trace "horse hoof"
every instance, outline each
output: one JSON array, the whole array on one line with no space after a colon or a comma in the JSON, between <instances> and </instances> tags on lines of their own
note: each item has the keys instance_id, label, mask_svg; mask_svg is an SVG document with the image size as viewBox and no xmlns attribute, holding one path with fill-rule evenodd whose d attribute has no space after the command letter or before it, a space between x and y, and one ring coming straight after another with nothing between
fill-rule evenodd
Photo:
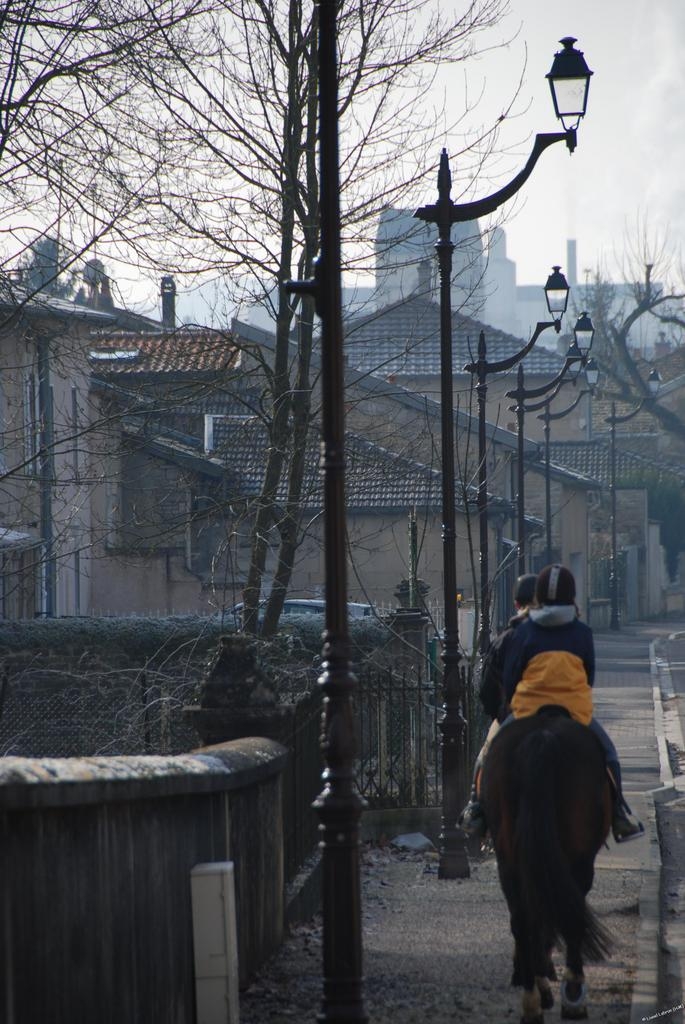
<instances>
[{"instance_id":1,"label":"horse hoof","mask_svg":"<svg viewBox=\"0 0 685 1024\"><path fill-rule=\"evenodd\" d=\"M544 1024L544 1018L542 1014L540 1014L533 1017L526 1017L522 1016L520 1019L520 1024Z\"/></svg>"},{"instance_id":2,"label":"horse hoof","mask_svg":"<svg viewBox=\"0 0 685 1024\"><path fill-rule=\"evenodd\" d=\"M543 989L540 993L541 1002L541 1006L543 1010L551 1009L554 1005L554 997L551 989Z\"/></svg>"},{"instance_id":3,"label":"horse hoof","mask_svg":"<svg viewBox=\"0 0 685 1024\"><path fill-rule=\"evenodd\" d=\"M576 1020L586 1019L588 1015L587 1006L587 988L585 984L574 981L569 982L565 980L561 985L561 1015L562 1019Z\"/></svg>"}]
</instances>

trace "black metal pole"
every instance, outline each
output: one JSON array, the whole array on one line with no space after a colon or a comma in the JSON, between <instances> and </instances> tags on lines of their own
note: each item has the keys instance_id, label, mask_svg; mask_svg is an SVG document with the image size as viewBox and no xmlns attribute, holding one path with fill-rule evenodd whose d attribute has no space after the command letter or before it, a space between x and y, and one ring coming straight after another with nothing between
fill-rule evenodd
<instances>
[{"instance_id":1,"label":"black metal pole","mask_svg":"<svg viewBox=\"0 0 685 1024\"><path fill-rule=\"evenodd\" d=\"M451 217L454 206L450 200L451 178L447 153L443 148L438 175L438 203L417 211L416 216L438 225L439 234L436 250L438 256L440 281L441 422L442 484L444 630L442 654L443 670L444 715L441 723L442 801L439 872L441 878L469 877L470 873L463 832L458 826L460 779L466 724L463 714L463 690L461 677L457 602L455 476L451 302L451 274L454 245L451 240Z\"/></svg>"},{"instance_id":2,"label":"black metal pole","mask_svg":"<svg viewBox=\"0 0 685 1024\"><path fill-rule=\"evenodd\" d=\"M610 629L617 632L620 628L617 564L617 517L616 488L616 404L612 401L610 423L610 488L611 510L610 517L611 539L611 551L609 585L610 593Z\"/></svg>"},{"instance_id":3,"label":"black metal pole","mask_svg":"<svg viewBox=\"0 0 685 1024\"><path fill-rule=\"evenodd\" d=\"M660 377L654 369L650 375L650 388L656 374L656 390L652 390L652 396L642 398L636 407L626 414L618 416L616 412L616 403L612 401L611 414L606 420L610 425L610 485L611 507L611 549L610 576L609 580L611 609L610 628L617 632L620 628L619 592L618 569L617 536L616 466L616 423L623 424L633 419L642 409L645 404L653 402L659 386Z\"/></svg>"},{"instance_id":4,"label":"black metal pole","mask_svg":"<svg viewBox=\"0 0 685 1024\"><path fill-rule=\"evenodd\" d=\"M552 413L550 405L565 382L562 378L553 392L542 404L544 412L538 416L544 423L545 463L545 503L546 525L546 564L550 564L552 560L552 526L551 503L551 469L550 446L550 433L551 421L562 419L574 410L578 405L582 398L590 392L586 390L581 391L573 402L565 409ZM535 411L541 404L537 404L526 408L527 412Z\"/></svg>"},{"instance_id":5,"label":"black metal pole","mask_svg":"<svg viewBox=\"0 0 685 1024\"><path fill-rule=\"evenodd\" d=\"M357 788L355 771L356 741L354 702L356 680L351 670L347 602L347 572L344 461L345 424L343 331L342 324L338 130L338 98L336 0L317 0L318 18L320 243L314 281L288 282L289 291L314 295L321 322L322 374L322 463L324 482L324 543L326 603L322 671L319 681L323 696L321 747L324 758L323 791L314 803L320 818L322 865L323 960L323 998L318 1020L324 1024L360 1024L367 1021L363 998L359 825L363 804Z\"/></svg>"},{"instance_id":6,"label":"black metal pole","mask_svg":"<svg viewBox=\"0 0 685 1024\"><path fill-rule=\"evenodd\" d=\"M476 389L478 408L478 486L477 503L479 519L480 605L480 619L479 650L481 657L485 657L490 641L489 553L487 481L486 412L487 384L487 370L486 347L484 333L480 332L478 349L478 368Z\"/></svg>"},{"instance_id":7,"label":"black metal pole","mask_svg":"<svg viewBox=\"0 0 685 1024\"><path fill-rule=\"evenodd\" d=\"M519 365L517 376L517 390L519 397L516 404L517 426L517 520L518 576L525 574L525 532L524 479L524 418L525 414L524 399L524 375L523 366Z\"/></svg>"},{"instance_id":8,"label":"black metal pole","mask_svg":"<svg viewBox=\"0 0 685 1024\"><path fill-rule=\"evenodd\" d=\"M505 393L507 398L515 398L515 404L511 408L515 410L517 417L517 478L517 500L518 520L517 533L518 555L518 572L520 576L525 573L525 524L524 463L523 457L524 449L524 418L526 410L531 412L543 407L544 402L525 408L526 399L539 398L552 392L550 399L554 397L565 379L568 370L577 362L583 363L584 359L579 350L571 346L561 370L555 378L545 384L526 391L524 385L524 375L523 366L519 363L516 389Z\"/></svg>"},{"instance_id":9,"label":"black metal pole","mask_svg":"<svg viewBox=\"0 0 685 1024\"><path fill-rule=\"evenodd\" d=\"M480 591L481 617L479 635L479 651L482 657L486 652L490 639L489 545L487 511L487 466L486 421L487 375L493 373L505 373L521 362L534 346L541 333L552 325L559 332L560 321L537 322L536 328L527 344L518 352L502 360L488 363L484 332L480 332L477 360L465 365L463 369L476 377L476 388L478 407L478 488L477 504L479 517L480 571Z\"/></svg>"},{"instance_id":10,"label":"black metal pole","mask_svg":"<svg viewBox=\"0 0 685 1024\"><path fill-rule=\"evenodd\" d=\"M552 560L551 552L552 548L551 505L551 483L550 460L550 411L548 402L545 407L545 413L543 414L544 424L545 458L545 504L546 526L546 565L551 564Z\"/></svg>"}]
</instances>

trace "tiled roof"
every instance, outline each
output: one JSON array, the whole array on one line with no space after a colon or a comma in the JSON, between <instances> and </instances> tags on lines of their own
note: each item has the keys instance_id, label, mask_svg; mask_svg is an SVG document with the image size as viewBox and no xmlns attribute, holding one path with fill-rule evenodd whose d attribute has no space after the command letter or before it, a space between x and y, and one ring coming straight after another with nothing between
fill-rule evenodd
<instances>
[{"instance_id":1,"label":"tiled roof","mask_svg":"<svg viewBox=\"0 0 685 1024\"><path fill-rule=\"evenodd\" d=\"M90 366L95 372L108 377L164 372L169 373L194 373L205 371L218 372L237 368L240 364L240 351L233 342L230 334L206 329L197 329L151 334L137 334L126 332L104 335L93 340L89 353Z\"/></svg>"},{"instance_id":2,"label":"tiled roof","mask_svg":"<svg viewBox=\"0 0 685 1024\"><path fill-rule=\"evenodd\" d=\"M347 433L345 446L346 462L345 485L347 507L351 509L378 510L403 509L411 507L440 509L442 498L440 471L383 448L353 433ZM259 421L253 419L241 422L232 420L217 421L214 428L215 458L223 455L226 465L241 481L245 493L257 494L261 481L266 443L266 431ZM318 436L312 435L307 446L304 494L306 507L320 509L323 499ZM285 480L278 501L285 501ZM497 499L490 498L493 506Z\"/></svg>"},{"instance_id":3,"label":"tiled roof","mask_svg":"<svg viewBox=\"0 0 685 1024\"><path fill-rule=\"evenodd\" d=\"M587 442L550 442L550 457L555 463L594 478L604 486L609 486L611 473L610 462L610 446L607 441L598 440ZM624 477L643 472L657 472L665 476L675 476L685 485L685 467L624 449L617 443L616 450L616 475L617 481Z\"/></svg>"},{"instance_id":4,"label":"tiled roof","mask_svg":"<svg viewBox=\"0 0 685 1024\"><path fill-rule=\"evenodd\" d=\"M685 345L680 345L667 354L656 360L655 364L658 369L664 383L666 383L675 378L681 377L685 372Z\"/></svg>"},{"instance_id":5,"label":"tiled roof","mask_svg":"<svg viewBox=\"0 0 685 1024\"><path fill-rule=\"evenodd\" d=\"M633 435L655 434L655 420L646 406L626 423L616 425L616 434ZM611 425L605 421L612 415L612 400L595 394L591 403L593 434L600 435L609 434ZM615 404L615 412L618 417L631 413L637 406L639 400L627 401L617 400Z\"/></svg>"},{"instance_id":6,"label":"tiled roof","mask_svg":"<svg viewBox=\"0 0 685 1024\"><path fill-rule=\"evenodd\" d=\"M83 306L70 299L63 299L41 291L30 293L25 288L10 281L6 275L0 275L0 309L13 313L21 313L27 316L39 318L48 316L63 320L83 320L102 328L115 322L114 316L110 311L94 310Z\"/></svg>"},{"instance_id":7,"label":"tiled roof","mask_svg":"<svg viewBox=\"0 0 685 1024\"><path fill-rule=\"evenodd\" d=\"M440 306L417 295L386 307L362 318L347 321L345 325L345 355L349 366L385 377L440 375ZM488 359L500 360L520 351L527 342L459 313L454 313L452 319L453 365L455 374L461 373L465 364L475 360L480 332L484 331ZM527 373L555 376L564 361L556 352L545 348L538 342L525 359Z\"/></svg>"},{"instance_id":8,"label":"tiled roof","mask_svg":"<svg viewBox=\"0 0 685 1024\"><path fill-rule=\"evenodd\" d=\"M373 398L380 398L390 400L407 409L412 409L423 417L428 415L439 425L441 418L441 407L439 402L424 394L406 388L396 381L388 382L384 377L353 369L348 365L345 372L345 387L362 390ZM273 351L275 341L273 333L245 324L235 318L232 325L235 335L240 338L241 344ZM488 423L488 437L492 437L497 443L514 450L517 448L517 432L510 431L497 424ZM471 415L457 404L454 415L460 429L475 431L478 426L477 417ZM524 442L525 453L529 455L537 451L537 443L525 437ZM312 365L320 369L320 353L315 349L312 355Z\"/></svg>"}]
</instances>

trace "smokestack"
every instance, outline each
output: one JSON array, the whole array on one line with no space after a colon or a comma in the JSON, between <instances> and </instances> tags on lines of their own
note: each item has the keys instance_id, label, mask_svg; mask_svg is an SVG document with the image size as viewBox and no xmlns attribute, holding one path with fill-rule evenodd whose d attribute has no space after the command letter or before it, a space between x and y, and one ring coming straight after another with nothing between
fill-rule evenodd
<instances>
[{"instance_id":1,"label":"smokestack","mask_svg":"<svg viewBox=\"0 0 685 1024\"><path fill-rule=\"evenodd\" d=\"M566 276L569 286L573 287L577 285L577 257L576 240L570 238L567 242Z\"/></svg>"},{"instance_id":2,"label":"smokestack","mask_svg":"<svg viewBox=\"0 0 685 1024\"><path fill-rule=\"evenodd\" d=\"M417 273L417 293L430 300L432 289L432 261L429 259L424 259L419 263Z\"/></svg>"},{"instance_id":3,"label":"smokestack","mask_svg":"<svg viewBox=\"0 0 685 1024\"><path fill-rule=\"evenodd\" d=\"M164 276L161 280L162 318L162 326L172 331L176 326L176 316L175 303L176 289L174 280L172 276Z\"/></svg>"}]
</instances>

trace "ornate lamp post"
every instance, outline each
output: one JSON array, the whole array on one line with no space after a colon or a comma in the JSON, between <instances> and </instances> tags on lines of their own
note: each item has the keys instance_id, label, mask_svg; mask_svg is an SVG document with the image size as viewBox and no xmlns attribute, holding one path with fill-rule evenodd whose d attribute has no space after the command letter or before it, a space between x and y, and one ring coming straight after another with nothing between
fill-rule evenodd
<instances>
[{"instance_id":1,"label":"ornate lamp post","mask_svg":"<svg viewBox=\"0 0 685 1024\"><path fill-rule=\"evenodd\" d=\"M523 366L519 364L516 389L506 393L506 397L515 399L515 404L510 407L517 415L517 509L518 575L525 574L525 505L524 482L524 414L542 408L544 402L526 407L526 402L555 392L564 380L571 366L579 362L585 367L594 332L589 316L585 312L578 320L574 329L574 340L569 349L562 368L558 375L547 383L535 388L525 389Z\"/></svg>"},{"instance_id":2,"label":"ornate lamp post","mask_svg":"<svg viewBox=\"0 0 685 1024\"><path fill-rule=\"evenodd\" d=\"M645 395L634 409L627 413L620 415L616 415L616 403L612 400L611 415L604 421L610 424L610 488L611 510L610 514L611 534L611 554L609 584L610 590L610 630L618 631L620 627L617 563L617 514L616 491L616 424L627 422L635 417L647 403L652 402L657 395L661 384L661 378L657 369L653 368L648 376L647 386L649 390L649 395Z\"/></svg>"},{"instance_id":3,"label":"ornate lamp post","mask_svg":"<svg viewBox=\"0 0 685 1024\"><path fill-rule=\"evenodd\" d=\"M552 536L550 448L550 427L551 421L559 420L570 414L578 405L584 396L591 394L599 376L598 368L595 359L589 359L585 368L585 372L588 388L583 389L571 404L561 411L551 412L551 403L564 382L560 383L553 393L543 401L544 412L537 417L543 421L544 427L545 462L545 512L546 534L546 564L550 564L552 560ZM526 412L534 411L534 407L528 407Z\"/></svg>"},{"instance_id":4,"label":"ornate lamp post","mask_svg":"<svg viewBox=\"0 0 685 1024\"><path fill-rule=\"evenodd\" d=\"M574 49L575 38L567 37L561 40L564 49L556 54L548 78L556 114L564 127L563 132L536 135L531 155L522 170L505 186L491 195L473 202L455 204L451 199L451 176L447 151L442 149L438 174L438 201L418 209L413 216L438 226L437 252L440 281L440 305L442 494L444 607L445 621L442 656L443 666L444 716L441 724L442 784L443 789L439 873L442 878L468 877L469 869L463 834L457 825L459 793L460 757L466 726L463 714L463 684L460 663L457 603L453 387L451 304L451 274L454 245L451 239L451 225L471 221L490 214L515 195L528 179L542 152L556 142L565 141L570 153L576 148L576 128L586 111L590 72L581 52Z\"/></svg>"},{"instance_id":5,"label":"ornate lamp post","mask_svg":"<svg viewBox=\"0 0 685 1024\"><path fill-rule=\"evenodd\" d=\"M357 682L351 670L347 598L347 565L344 475L345 424L343 333L342 327L338 125L338 96L336 0L315 0L318 7L320 242L314 280L287 282L289 291L314 296L321 323L322 373L322 437L324 492L325 621L322 672L319 682L323 696L321 743L324 758L323 789L315 803L320 819L322 865L323 959L323 999L318 1021L322 1024L364 1024L368 1020L363 1003L361 900L359 861L359 827L363 803L356 787L354 697Z\"/></svg>"},{"instance_id":6,"label":"ornate lamp post","mask_svg":"<svg viewBox=\"0 0 685 1024\"><path fill-rule=\"evenodd\" d=\"M553 325L558 334L561 327L561 319L566 310L569 292L569 286L559 266L554 266L544 288L549 312L553 319L546 322L538 322L530 341L517 353L505 359L488 362L484 332L480 332L477 361L465 364L463 370L476 376L476 391L478 407L478 482L477 503L479 522L480 613L479 653L483 658L490 644L490 607L487 481L486 416L487 375L506 372L519 363L531 350L542 332Z\"/></svg>"}]
</instances>

